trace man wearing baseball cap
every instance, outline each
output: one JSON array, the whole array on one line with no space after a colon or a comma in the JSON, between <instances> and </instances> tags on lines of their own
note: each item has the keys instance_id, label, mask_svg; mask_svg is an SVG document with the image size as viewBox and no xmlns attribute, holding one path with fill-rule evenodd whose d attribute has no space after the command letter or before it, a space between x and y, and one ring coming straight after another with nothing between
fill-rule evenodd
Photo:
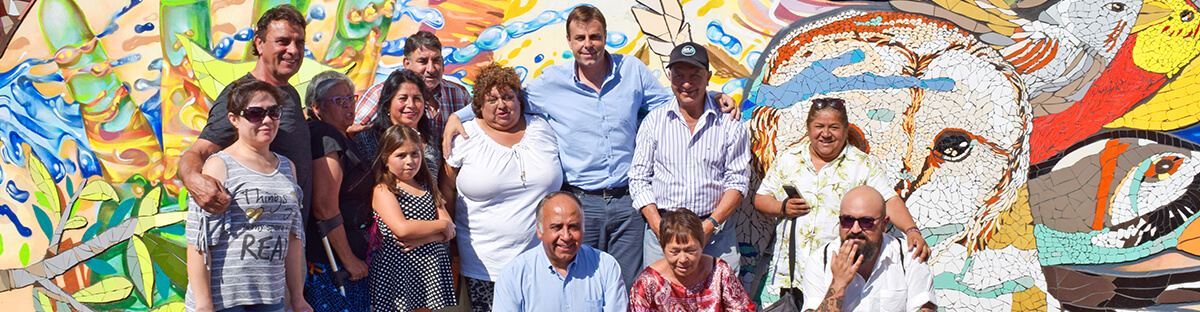
<instances>
[{"instance_id":1,"label":"man wearing baseball cap","mask_svg":"<svg viewBox=\"0 0 1200 312\"><path fill-rule=\"evenodd\" d=\"M747 130L737 120L730 120L706 90L711 75L707 52L703 46L692 42L677 45L672 52L667 67L672 89L678 104L651 111L644 120L637 133L632 166L629 173L631 194L634 208L640 209L647 222L643 246L643 267L664 258L658 240L662 215L686 207L702 218L706 240L703 253L723 260L736 269L740 264L740 255L737 251L737 240L731 222L726 222L738 207L748 188L750 155Z\"/></svg>"}]
</instances>

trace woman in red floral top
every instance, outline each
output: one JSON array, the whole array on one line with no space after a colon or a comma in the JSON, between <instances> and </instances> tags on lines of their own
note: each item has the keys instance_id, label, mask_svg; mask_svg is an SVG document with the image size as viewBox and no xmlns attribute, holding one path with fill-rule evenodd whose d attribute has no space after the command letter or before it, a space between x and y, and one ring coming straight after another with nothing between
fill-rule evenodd
<instances>
[{"instance_id":1,"label":"woman in red floral top","mask_svg":"<svg viewBox=\"0 0 1200 312\"><path fill-rule=\"evenodd\" d=\"M630 295L630 311L663 311L667 312L686 311L755 311L754 306L732 269L721 259L702 254L704 235L701 219L694 213L687 209L680 209L675 212L667 214L662 220L659 238L659 243L663 250L664 258L650 265L640 273L632 287Z\"/></svg>"}]
</instances>

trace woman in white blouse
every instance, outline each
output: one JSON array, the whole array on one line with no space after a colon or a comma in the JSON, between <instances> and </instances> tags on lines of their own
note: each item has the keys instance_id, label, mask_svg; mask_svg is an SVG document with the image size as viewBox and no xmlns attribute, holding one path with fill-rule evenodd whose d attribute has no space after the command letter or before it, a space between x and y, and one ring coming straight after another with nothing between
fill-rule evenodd
<instances>
[{"instance_id":1,"label":"woman in white blouse","mask_svg":"<svg viewBox=\"0 0 1200 312\"><path fill-rule=\"evenodd\" d=\"M456 186L454 217L456 228L462 275L466 278L466 290L472 302L473 311L490 311L494 284L505 264L527 249L537 246L535 222L536 204L543 195L559 190L562 184L562 170L559 160L555 134L542 116L524 115L519 76L512 68L493 64L486 67L476 77L472 108L479 118L463 123L467 139L457 136L454 140L446 165L447 176Z\"/></svg>"}]
</instances>

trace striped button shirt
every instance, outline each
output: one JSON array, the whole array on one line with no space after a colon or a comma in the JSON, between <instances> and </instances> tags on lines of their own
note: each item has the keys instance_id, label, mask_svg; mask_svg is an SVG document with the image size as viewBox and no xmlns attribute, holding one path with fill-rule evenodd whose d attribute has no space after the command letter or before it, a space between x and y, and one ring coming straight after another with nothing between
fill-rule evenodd
<instances>
[{"instance_id":1,"label":"striped button shirt","mask_svg":"<svg viewBox=\"0 0 1200 312\"><path fill-rule=\"evenodd\" d=\"M745 195L748 188L750 155L747 130L740 122L731 119L717 108L714 99L707 97L704 111L698 120L694 131L690 131L678 105L668 105L649 113L639 128L633 160L629 175L634 208L639 209L650 204L656 204L658 208L673 211L682 207L701 215L712 214L723 192L734 189Z\"/></svg>"}]
</instances>

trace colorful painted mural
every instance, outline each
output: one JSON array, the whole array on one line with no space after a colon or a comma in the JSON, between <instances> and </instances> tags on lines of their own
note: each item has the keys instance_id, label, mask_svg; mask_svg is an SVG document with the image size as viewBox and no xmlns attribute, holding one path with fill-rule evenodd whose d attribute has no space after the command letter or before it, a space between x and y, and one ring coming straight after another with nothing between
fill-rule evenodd
<instances>
[{"instance_id":1,"label":"colorful painted mural","mask_svg":"<svg viewBox=\"0 0 1200 312\"><path fill-rule=\"evenodd\" d=\"M740 100L759 172L774 161L774 153L803 139L807 98L844 98L861 147L882 160L934 252L932 259L939 305L949 311L1112 310L1200 310L1200 225L1193 225L1200 206L1200 78L1200 11L1196 0L903 0L864 2L812 0L619 0L586 2L603 10L608 20L608 51L637 56L661 77L668 52L677 42L694 41L707 47L714 72L710 86ZM404 38L418 30L432 30L445 44L446 78L470 86L480 64L496 62L516 67L523 80L573 57L565 43L565 14L581 3L543 0L123 0L101 1L56 0L2 1L12 25L0 58L0 238L0 302L22 311L181 310L186 281L180 183L174 178L178 158L204 126L209 105L221 88L253 67L254 58L247 50L258 14L273 6L288 2L307 14L307 60L292 82L300 88L315 73L332 68L348 73L362 91L401 66ZM744 282L753 289L758 260L768 248L773 223L746 204L736 217L745 265L740 270Z\"/></svg>"}]
</instances>

